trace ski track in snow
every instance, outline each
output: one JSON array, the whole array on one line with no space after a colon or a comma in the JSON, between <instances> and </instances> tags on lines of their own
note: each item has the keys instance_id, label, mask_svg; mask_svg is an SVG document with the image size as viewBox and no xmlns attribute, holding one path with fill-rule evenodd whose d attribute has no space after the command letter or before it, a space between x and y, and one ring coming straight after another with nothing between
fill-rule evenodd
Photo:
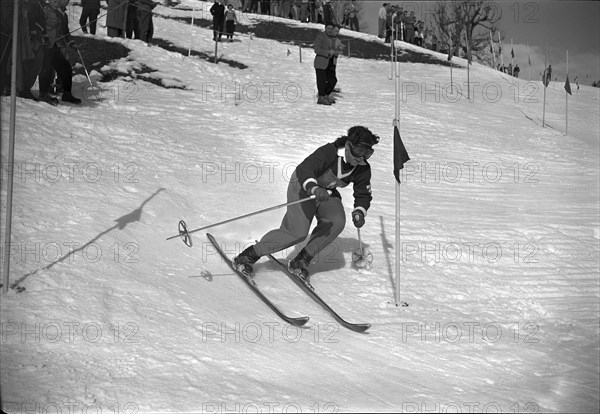
<instances>
[{"instance_id":1,"label":"ski track in snow","mask_svg":"<svg viewBox=\"0 0 600 414\"><path fill-rule=\"evenodd\" d=\"M513 79L478 65L471 67L472 103L466 99L466 63L457 57L453 80L464 88L457 99L442 90L448 79L448 67L418 64L401 64L401 133L412 160L402 169L401 240L395 243L391 124L394 114L394 87L388 62L339 58L338 77L342 92L337 104L326 109L314 103L313 51L305 48L301 65L296 51L288 56L288 46L271 40L243 37L240 42L220 45L219 54L249 66L243 70L190 58L133 40L111 39L133 49L129 57L114 63L124 76L110 83L101 83L100 100L87 99L80 107L17 101L16 164L23 170L15 175L10 292L2 297L2 390L5 411L18 412L24 406L117 409L143 412L283 410L322 411L371 411L480 410L598 412L599 234L598 141L599 89L584 87L569 99L569 135L564 134L564 89L555 81L547 90L546 122L552 127L541 128L541 85ZM193 233L194 248L164 238L177 233L177 221L184 218L191 229L285 202L285 190L294 167L315 148L333 140L353 124L364 124L383 138L372 160L374 201L361 237L375 259L371 271L352 269L351 253L359 244L352 224L312 264L313 283L321 296L348 321L373 323L367 335L345 330L268 261L258 262L256 279L262 290L290 315L312 317L304 330L284 325L219 259L202 232ZM230 257L280 223L283 209L210 229ZM184 48L190 44L189 26L159 16L154 18L156 35ZM159 71L147 75L186 89L165 89L126 75L129 67L143 64ZM394 306L394 258L396 245L401 249L401 298L409 307ZM209 29L194 28L194 50L213 55L214 47ZM191 16L191 11L160 7L154 11L161 16ZM341 190L345 206L352 209L352 190ZM75 95L86 87L86 78L76 77ZM277 257L292 256L292 248Z\"/></svg>"}]
</instances>

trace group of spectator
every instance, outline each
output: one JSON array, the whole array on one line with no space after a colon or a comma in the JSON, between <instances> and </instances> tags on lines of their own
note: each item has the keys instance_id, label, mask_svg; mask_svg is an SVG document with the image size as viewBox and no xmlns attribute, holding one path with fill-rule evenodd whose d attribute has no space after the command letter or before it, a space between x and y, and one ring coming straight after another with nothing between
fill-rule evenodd
<instances>
[{"instance_id":1,"label":"group of spectator","mask_svg":"<svg viewBox=\"0 0 600 414\"><path fill-rule=\"evenodd\" d=\"M358 14L359 10L355 0L348 0L341 10L342 16L336 16L336 12L333 6L334 1L341 1L339 0L224 0L227 5L231 4L233 8L241 11L285 18L296 20L303 22L321 23L322 24L333 23L352 30L359 31L359 25Z\"/></svg>"},{"instance_id":2,"label":"group of spectator","mask_svg":"<svg viewBox=\"0 0 600 414\"><path fill-rule=\"evenodd\" d=\"M402 6L384 3L379 10L378 25L378 37L384 40L385 43L389 43L394 40L398 40L424 47L432 48L433 44L437 43L434 38L435 37L430 31L425 29L425 23L417 19L414 11L407 12Z\"/></svg>"},{"instance_id":3,"label":"group of spectator","mask_svg":"<svg viewBox=\"0 0 600 414\"><path fill-rule=\"evenodd\" d=\"M512 62L508 64L510 65L503 65L499 63L497 65L497 70L507 74L511 76L513 76L517 78L519 77L520 69L517 63L513 68Z\"/></svg>"},{"instance_id":4,"label":"group of spectator","mask_svg":"<svg viewBox=\"0 0 600 414\"><path fill-rule=\"evenodd\" d=\"M159 3L152 0L104 0L107 5L106 21L107 35L111 37L123 37L139 39L149 43L152 39L154 30L152 18L152 11ZM96 34L97 20L100 13L100 0L81 0L82 12L79 21L82 31L87 33Z\"/></svg>"},{"instance_id":5,"label":"group of spectator","mask_svg":"<svg viewBox=\"0 0 600 414\"><path fill-rule=\"evenodd\" d=\"M72 68L68 58L70 50L78 48L70 34L66 10L69 0L32 0L24 0L19 15L19 52L17 61L16 80L17 95L27 99L41 100L52 105L58 105L58 99L50 93L59 85L62 90L62 101L77 104L82 102L72 94ZM2 82L2 93L6 94L10 89L12 49L13 11L15 2L2 1L1 6L1 38L2 58L0 64L0 78ZM34 96L31 89L39 77L39 97ZM58 82L53 82L55 74Z\"/></svg>"},{"instance_id":6,"label":"group of spectator","mask_svg":"<svg viewBox=\"0 0 600 414\"><path fill-rule=\"evenodd\" d=\"M214 0L214 3L209 10L213 18L213 41L221 41L222 35L224 33L226 34L226 38L231 42L233 41L233 37L236 25L239 23L232 3L228 4L226 8L223 4L221 0Z\"/></svg>"},{"instance_id":7,"label":"group of spectator","mask_svg":"<svg viewBox=\"0 0 600 414\"><path fill-rule=\"evenodd\" d=\"M82 101L72 94L72 69L69 57L73 52L76 59L80 53L69 29L67 6L71 0L21 0L20 5L18 32L19 48L17 58L16 89L19 97L41 101L54 105L59 105L58 95L62 92L61 101L78 104ZM106 15L107 36L116 37L134 37L148 42L152 37L153 28L151 10L158 4L152 0L105 0L108 8ZM2 1L0 18L1 30L1 52L0 69L1 93L6 96L10 90L12 63L13 12L15 1ZM79 24L84 33L96 34L98 17L100 16L100 0L81 0L82 9ZM30 90L39 79L39 96L35 96Z\"/></svg>"}]
</instances>

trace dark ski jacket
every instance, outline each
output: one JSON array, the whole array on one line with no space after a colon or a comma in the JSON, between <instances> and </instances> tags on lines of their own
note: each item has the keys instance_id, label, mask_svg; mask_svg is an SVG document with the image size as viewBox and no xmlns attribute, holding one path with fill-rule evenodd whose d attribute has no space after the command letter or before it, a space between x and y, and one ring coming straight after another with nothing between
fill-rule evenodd
<instances>
[{"instance_id":1,"label":"dark ski jacket","mask_svg":"<svg viewBox=\"0 0 600 414\"><path fill-rule=\"evenodd\" d=\"M312 194L311 189L316 186L324 187L332 191L332 196L342 198L336 188L341 188L345 187L351 183L353 184L354 208L362 211L365 216L372 200L371 189L371 169L369 164L363 165L358 165L354 167L344 161L344 155L345 147L337 148L331 142L319 148L298 165L296 169L296 176L301 186L308 194Z\"/></svg>"},{"instance_id":2,"label":"dark ski jacket","mask_svg":"<svg viewBox=\"0 0 600 414\"><path fill-rule=\"evenodd\" d=\"M225 11L225 7L223 4L219 3L214 3L211 7L209 11L213 17L213 21L220 21L224 20Z\"/></svg>"}]
</instances>

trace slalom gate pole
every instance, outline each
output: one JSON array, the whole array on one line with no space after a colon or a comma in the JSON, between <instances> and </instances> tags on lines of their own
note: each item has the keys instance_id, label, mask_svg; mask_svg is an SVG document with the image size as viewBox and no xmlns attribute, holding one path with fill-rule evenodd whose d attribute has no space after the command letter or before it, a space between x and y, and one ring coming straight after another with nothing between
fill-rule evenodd
<instances>
[{"instance_id":1,"label":"slalom gate pole","mask_svg":"<svg viewBox=\"0 0 600 414\"><path fill-rule=\"evenodd\" d=\"M9 147L8 164L14 166L16 114L17 76L17 55L19 43L18 42L18 33L20 5L18 1L14 1L13 20L12 44L11 83L11 93L9 123ZM2 280L2 292L7 294L9 286L10 258L10 252L12 228L12 214L14 175L14 167L7 176L7 196L5 230L4 257Z\"/></svg>"},{"instance_id":2,"label":"slalom gate pole","mask_svg":"<svg viewBox=\"0 0 600 414\"><path fill-rule=\"evenodd\" d=\"M544 86L543 103L543 112L542 123L542 127L545 127L545 111L546 97L546 93L547 85L550 83L547 80L548 75L547 70L547 44L546 42L545 48L544 69L542 80L543 86Z\"/></svg>"},{"instance_id":3,"label":"slalom gate pole","mask_svg":"<svg viewBox=\"0 0 600 414\"><path fill-rule=\"evenodd\" d=\"M185 235L189 235L189 234L204 230L209 228L228 223L256 215L266 212L285 207L311 200L316 198L315 194L311 196L298 200L278 205L246 214L216 223L212 224L199 228L191 230L185 230ZM180 231L180 234L168 237L166 240L170 240L179 237L185 236Z\"/></svg>"},{"instance_id":4,"label":"slalom gate pole","mask_svg":"<svg viewBox=\"0 0 600 414\"><path fill-rule=\"evenodd\" d=\"M401 245L400 238L400 183L395 182L395 245L395 298L396 306L399 306L401 293L400 285L401 279L400 273L401 257L399 251ZM400 131L400 117L401 113L400 108L400 72L398 66L397 54L394 64L396 69L395 88L395 123Z\"/></svg>"}]
</instances>

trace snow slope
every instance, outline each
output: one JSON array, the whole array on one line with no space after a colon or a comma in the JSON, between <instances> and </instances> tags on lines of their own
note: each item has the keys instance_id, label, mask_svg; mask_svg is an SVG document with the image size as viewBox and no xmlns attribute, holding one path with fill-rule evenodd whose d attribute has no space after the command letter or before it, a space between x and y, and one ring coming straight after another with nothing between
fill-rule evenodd
<instances>
[{"instance_id":1,"label":"snow slope","mask_svg":"<svg viewBox=\"0 0 600 414\"><path fill-rule=\"evenodd\" d=\"M296 50L272 40L243 36L220 46L219 55L249 66L245 70L180 55L136 40L108 39L133 49L129 56L113 64L124 76L106 84L95 98L82 77L76 77L75 95L87 94L81 106L18 101L10 291L1 297L1 392L5 412L249 412L424 411L597 412L599 405L599 171L599 90L584 86L568 100L570 122L565 136L565 95L562 84L552 83L546 92L546 127L542 127L543 87L473 64L468 78L477 83L467 96L465 61L457 58L452 77L462 90L450 92L448 67L410 63L400 65L401 133L411 158L401 173L401 240L394 240L395 202L392 170L392 125L395 97L389 62L340 57L337 76L343 93L334 107L316 106L312 50L303 48L303 64ZM305 330L285 325L221 262L202 232L194 233L192 249L166 237L176 234L179 219L196 228L285 202L285 190L294 167L317 147L333 140L352 125L366 125L383 138L372 160L374 201L361 237L375 258L371 271L352 269L351 252L359 246L356 231L351 224L312 266L314 287L349 321L373 323L364 336L344 329L265 259L256 266L256 283L290 315L312 317ZM283 209L210 229L230 257L280 223ZM189 27L165 16L191 16L192 1L186 0L177 9L156 7L156 35L186 49L190 41ZM170 90L127 75L135 65L148 65ZM193 29L193 50L215 53L210 30ZM401 248L401 298L409 307L394 306L394 254ZM7 136L9 105L2 104L2 134ZM348 212L352 206L352 190L341 190ZM255 18L245 14L244 25Z\"/></svg>"}]
</instances>

